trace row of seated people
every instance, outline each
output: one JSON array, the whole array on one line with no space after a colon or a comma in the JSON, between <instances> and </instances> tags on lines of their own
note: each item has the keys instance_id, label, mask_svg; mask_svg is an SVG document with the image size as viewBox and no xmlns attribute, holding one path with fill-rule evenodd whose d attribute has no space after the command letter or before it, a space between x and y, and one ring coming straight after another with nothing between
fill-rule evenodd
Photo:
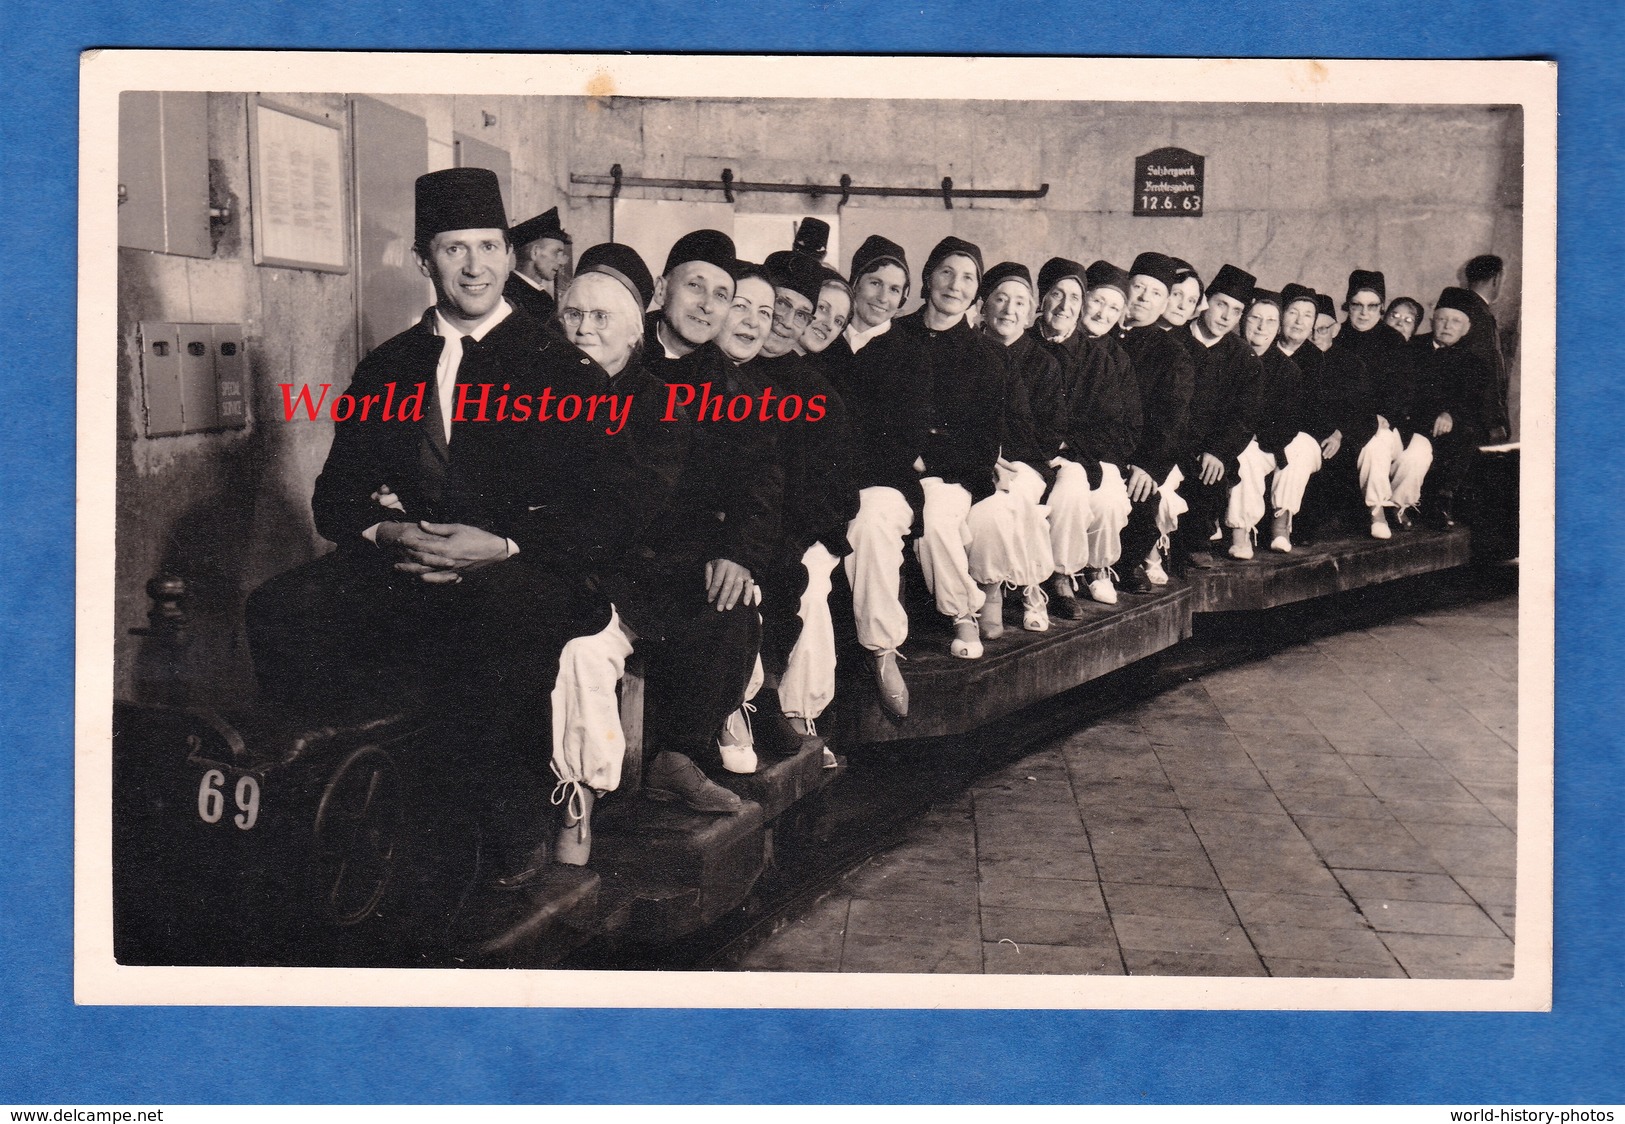
<instances>
[{"instance_id":1,"label":"row of seated people","mask_svg":"<svg viewBox=\"0 0 1625 1124\"><path fill-rule=\"evenodd\" d=\"M1272 548L1287 551L1310 479L1325 475L1325 506L1357 501L1383 538L1391 508L1405 524L1427 478L1442 521L1472 451L1497 424L1492 368L1473 346L1474 294L1447 288L1435 306L1432 334L1410 342L1383 321L1383 276L1356 270L1338 326L1330 298L1297 284L1272 292L1228 264L1207 285L1185 261L1145 252L1127 268L1052 258L1036 276L1012 261L985 268L979 247L951 236L934 247L919 275L923 307L899 317L915 280L902 247L877 235L858 248L846 278L825 267L812 245L744 263L726 234L704 229L677 240L657 280L632 248L609 242L585 251L549 325L516 310L501 294L514 257L494 175L457 168L418 180L416 255L438 298L421 323L364 358L347 392L359 399L418 384L436 389L408 426L340 420L312 502L318 531L339 549L258 589L248 602L249 637L263 691L284 705L411 684L468 727L466 773L503 845L506 888L531 886L545 861L586 862L595 800L618 787L624 750L615 690L634 651L647 668L645 795L724 815L742 801L712 776L755 771L759 749L793 749L834 697L837 648L829 594L844 582L883 707L906 717L908 688L896 661L909 632L901 571L911 548L958 657L974 660L1004 627L1004 589L1021 590L1021 626L1036 631L1084 614L1077 595L1116 602L1115 565L1128 558L1127 590L1145 593L1168 581L1166 563L1206 566L1223 522L1233 557L1251 557L1253 531L1268 511ZM564 823L548 839L546 761ZM538 425L517 411L552 399L558 424ZM496 386L502 402L512 424L481 424Z\"/></svg>"}]
</instances>

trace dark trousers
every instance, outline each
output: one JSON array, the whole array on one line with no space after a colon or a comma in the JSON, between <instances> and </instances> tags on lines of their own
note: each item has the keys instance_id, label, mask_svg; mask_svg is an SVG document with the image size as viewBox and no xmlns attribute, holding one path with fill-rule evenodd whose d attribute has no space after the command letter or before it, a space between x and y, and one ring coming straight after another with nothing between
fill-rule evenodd
<instances>
[{"instance_id":1,"label":"dark trousers","mask_svg":"<svg viewBox=\"0 0 1625 1124\"><path fill-rule=\"evenodd\" d=\"M461 582L436 586L391 569L388 554L333 553L274 578L250 595L247 607L248 638L265 704L299 719L332 721L361 709L416 707L455 720L458 745L450 747L475 799L481 802L515 863L540 839L549 806L551 739L550 694L557 676L559 652L571 637L601 629L608 619L607 605L595 605L567 579L514 559L467 573Z\"/></svg>"},{"instance_id":2,"label":"dark trousers","mask_svg":"<svg viewBox=\"0 0 1625 1124\"><path fill-rule=\"evenodd\" d=\"M644 656L646 672L645 719L645 758L666 749L682 753L706 769L722 767L716 739L727 716L742 705L761 640L761 621L757 605L740 602L724 613L706 600L703 563L697 563L667 575L668 587L658 599L658 612L652 604L634 604L621 612L640 636L634 647ZM658 620L658 632L650 627Z\"/></svg>"},{"instance_id":3,"label":"dark trousers","mask_svg":"<svg viewBox=\"0 0 1625 1124\"><path fill-rule=\"evenodd\" d=\"M1184 479L1180 491L1190 508L1181 518L1173 540L1178 552L1184 554L1210 552L1213 545L1210 538L1216 525L1223 520L1231 489L1237 481L1229 465L1226 474L1215 484L1207 485L1202 483L1200 473L1200 456L1189 462L1180 462Z\"/></svg>"},{"instance_id":4,"label":"dark trousers","mask_svg":"<svg viewBox=\"0 0 1625 1124\"><path fill-rule=\"evenodd\" d=\"M1445 498L1454 497L1469 475L1483 437L1481 433L1465 429L1457 424L1450 433L1431 438L1434 458L1424 484L1424 492L1429 495Z\"/></svg>"},{"instance_id":5,"label":"dark trousers","mask_svg":"<svg viewBox=\"0 0 1625 1124\"><path fill-rule=\"evenodd\" d=\"M1143 563L1160 536L1156 523L1160 502L1160 493L1154 491L1145 500L1132 503L1129 519L1121 534L1121 552L1119 565L1125 574Z\"/></svg>"}]
</instances>

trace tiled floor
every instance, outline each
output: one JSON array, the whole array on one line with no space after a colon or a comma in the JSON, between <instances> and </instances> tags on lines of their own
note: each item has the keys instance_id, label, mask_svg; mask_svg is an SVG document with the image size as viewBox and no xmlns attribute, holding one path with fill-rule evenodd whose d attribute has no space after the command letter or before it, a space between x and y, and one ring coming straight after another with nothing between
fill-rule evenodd
<instances>
[{"instance_id":1,"label":"tiled floor","mask_svg":"<svg viewBox=\"0 0 1625 1124\"><path fill-rule=\"evenodd\" d=\"M1261 662L1219 671L1100 721L988 777L957 801L926 814L899 846L849 873L833 892L791 921L738 964L752 970L1505 978L1512 970L1516 754L1516 598L1408 617L1290 649Z\"/></svg>"}]
</instances>

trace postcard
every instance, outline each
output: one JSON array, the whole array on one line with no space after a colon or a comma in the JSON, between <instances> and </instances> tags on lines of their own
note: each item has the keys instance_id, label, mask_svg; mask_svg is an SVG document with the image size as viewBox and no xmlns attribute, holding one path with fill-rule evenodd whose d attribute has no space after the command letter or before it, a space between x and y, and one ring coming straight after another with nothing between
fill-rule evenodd
<instances>
[{"instance_id":1,"label":"postcard","mask_svg":"<svg viewBox=\"0 0 1625 1124\"><path fill-rule=\"evenodd\" d=\"M1546 63L97 51L82 60L74 996L86 1004L1548 1010L1552 986L1556 69Z\"/></svg>"}]
</instances>

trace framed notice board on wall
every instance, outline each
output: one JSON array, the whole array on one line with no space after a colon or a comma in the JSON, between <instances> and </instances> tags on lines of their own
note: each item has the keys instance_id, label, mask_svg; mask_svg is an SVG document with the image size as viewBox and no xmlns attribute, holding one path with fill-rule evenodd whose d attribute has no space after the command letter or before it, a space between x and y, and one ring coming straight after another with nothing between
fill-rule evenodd
<instances>
[{"instance_id":1,"label":"framed notice board on wall","mask_svg":"<svg viewBox=\"0 0 1625 1124\"><path fill-rule=\"evenodd\" d=\"M345 216L345 164L340 123L256 97L249 100L249 128L254 258L256 264L347 273L349 266Z\"/></svg>"}]
</instances>

